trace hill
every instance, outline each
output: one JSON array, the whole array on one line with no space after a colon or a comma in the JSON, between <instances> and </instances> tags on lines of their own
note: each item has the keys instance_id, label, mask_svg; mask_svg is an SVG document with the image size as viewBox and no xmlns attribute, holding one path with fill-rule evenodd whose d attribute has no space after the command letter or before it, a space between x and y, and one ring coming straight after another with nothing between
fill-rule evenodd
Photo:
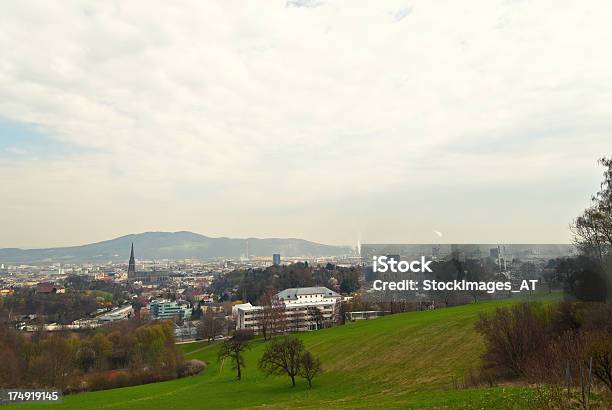
<instances>
[{"instance_id":1,"label":"hill","mask_svg":"<svg viewBox=\"0 0 612 410\"><path fill-rule=\"evenodd\" d=\"M400 314L299 335L304 341L306 348L321 358L325 373L315 380L311 391L301 379L296 388L291 388L288 377L266 377L257 370L257 362L262 353L264 342L256 341L245 357L246 366L242 381L236 381L229 362L221 367L216 360L217 346L199 342L181 346L187 358L195 358L209 362L208 371L194 377L147 385L68 396L58 408L65 409L126 409L237 408L263 407L268 408L364 408L382 407L425 408L445 406L467 408L526 408L534 390L521 387L502 387L487 389L454 389L454 380L460 380L466 371L478 365L480 355L483 349L481 338L474 330L474 324L479 314L510 303L509 301L494 301L438 310Z\"/></svg>"},{"instance_id":2,"label":"hill","mask_svg":"<svg viewBox=\"0 0 612 410\"><path fill-rule=\"evenodd\" d=\"M94 261L120 261L129 259L130 244L134 242L137 259L199 259L223 257L232 258L240 257L246 253L248 242L248 251L251 256L270 256L274 253L279 253L285 256L325 256L351 254L353 250L349 247L324 245L300 239L290 238L285 239L277 238L262 239L256 238L239 239L227 238L214 238L186 231L179 232L150 232L128 235L105 241L78 246L38 249L26 249L8 248L0 249L0 262L5 263L73 262Z\"/></svg>"}]
</instances>

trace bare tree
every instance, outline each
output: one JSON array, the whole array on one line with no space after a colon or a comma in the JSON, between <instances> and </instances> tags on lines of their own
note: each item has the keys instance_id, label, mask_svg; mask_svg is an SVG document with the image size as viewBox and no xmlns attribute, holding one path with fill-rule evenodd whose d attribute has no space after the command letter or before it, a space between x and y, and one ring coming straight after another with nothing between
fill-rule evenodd
<instances>
[{"instance_id":1,"label":"bare tree","mask_svg":"<svg viewBox=\"0 0 612 410\"><path fill-rule=\"evenodd\" d=\"M310 388L312 387L312 380L314 377L322 372L321 364L319 358L314 357L310 352L306 351L301 355L300 360L299 375L307 380Z\"/></svg>"},{"instance_id":2,"label":"bare tree","mask_svg":"<svg viewBox=\"0 0 612 410\"><path fill-rule=\"evenodd\" d=\"M287 330L287 325L286 310L284 302L281 301L276 298L274 298L272 302L271 317L272 329L271 327L273 333L285 333Z\"/></svg>"},{"instance_id":3,"label":"bare tree","mask_svg":"<svg viewBox=\"0 0 612 410\"><path fill-rule=\"evenodd\" d=\"M198 325L198 333L200 337L207 340L210 342L215 339L216 336L223 334L225 325L225 318L216 316L213 312L207 311L203 316Z\"/></svg>"},{"instance_id":4,"label":"bare tree","mask_svg":"<svg viewBox=\"0 0 612 410\"><path fill-rule=\"evenodd\" d=\"M259 316L259 323L261 327L262 334L265 340L269 340L276 333L284 333L286 330L286 324L285 307L284 303L276 298L276 291L270 287L264 293L260 299L258 304L263 307Z\"/></svg>"},{"instance_id":5,"label":"bare tree","mask_svg":"<svg viewBox=\"0 0 612 410\"><path fill-rule=\"evenodd\" d=\"M273 289L269 288L264 293L259 300L259 305L263 307L259 316L259 322L264 340L269 340L271 337L274 330L274 313L273 304L275 292Z\"/></svg>"},{"instance_id":6,"label":"bare tree","mask_svg":"<svg viewBox=\"0 0 612 410\"><path fill-rule=\"evenodd\" d=\"M322 312L318 307L314 306L311 306L307 308L308 319L309 323L310 323L314 322L316 326L316 330L322 329L325 326L323 313Z\"/></svg>"},{"instance_id":7,"label":"bare tree","mask_svg":"<svg viewBox=\"0 0 612 410\"><path fill-rule=\"evenodd\" d=\"M586 355L584 356L590 357L589 368L591 368L594 375L612 392L612 339L609 334L603 331L593 331L586 334Z\"/></svg>"},{"instance_id":8,"label":"bare tree","mask_svg":"<svg viewBox=\"0 0 612 410\"><path fill-rule=\"evenodd\" d=\"M504 374L510 374L514 376L526 376L526 368L532 355L538 350L538 346L546 345L546 333L545 324L535 308L531 305L524 303L505 307L497 308L493 314L481 315L475 329L483 336L486 350L482 357L486 368Z\"/></svg>"},{"instance_id":9,"label":"bare tree","mask_svg":"<svg viewBox=\"0 0 612 410\"><path fill-rule=\"evenodd\" d=\"M70 374L74 367L74 361L69 359L74 356L72 352L73 348L68 341L60 336L54 335L40 342L40 354L33 359L31 365L32 371L43 386L49 387L64 388L66 385Z\"/></svg>"},{"instance_id":10,"label":"bare tree","mask_svg":"<svg viewBox=\"0 0 612 410\"><path fill-rule=\"evenodd\" d=\"M585 210L581 216L576 219L572 227L576 238L576 243L583 253L589 256L594 256L602 262L610 253L612 245L612 158L600 158L599 163L605 167L604 176L600 190L591 198L592 202L591 206Z\"/></svg>"},{"instance_id":11,"label":"bare tree","mask_svg":"<svg viewBox=\"0 0 612 410\"><path fill-rule=\"evenodd\" d=\"M222 362L227 358L232 359L233 367L237 372L237 380L241 380L242 375L241 370L245 365L243 356L243 352L250 347L249 342L253 335L253 331L242 329L236 331L231 339L224 341L222 344L218 354L218 360Z\"/></svg>"},{"instance_id":12,"label":"bare tree","mask_svg":"<svg viewBox=\"0 0 612 410\"><path fill-rule=\"evenodd\" d=\"M575 238L575 243L582 254L598 262L599 266L605 269L610 268L609 263L612 256L612 158L600 158L599 163L604 166L604 179L600 185L600 189L591 199L591 206L584 211L573 223L572 228ZM606 284L606 299L610 296L609 294L612 289L612 278L609 272L604 273Z\"/></svg>"},{"instance_id":13,"label":"bare tree","mask_svg":"<svg viewBox=\"0 0 612 410\"><path fill-rule=\"evenodd\" d=\"M262 371L267 374L275 374L279 375L286 374L291 378L292 383L292 387L295 387L295 376L299 375L300 365L300 359L304 349L303 342L295 337L291 336L285 336L285 337L271 341L266 348L262 357L259 362L259 366Z\"/></svg>"}]
</instances>

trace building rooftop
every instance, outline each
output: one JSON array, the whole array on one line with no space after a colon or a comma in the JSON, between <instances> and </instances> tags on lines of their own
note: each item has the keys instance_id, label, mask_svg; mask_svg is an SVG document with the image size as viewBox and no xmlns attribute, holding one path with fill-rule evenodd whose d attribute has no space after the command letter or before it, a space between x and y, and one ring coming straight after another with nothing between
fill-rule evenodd
<instances>
[{"instance_id":1,"label":"building rooftop","mask_svg":"<svg viewBox=\"0 0 612 410\"><path fill-rule=\"evenodd\" d=\"M325 298L340 297L339 294L325 287L304 287L300 288L292 288L286 289L278 293L277 297L282 300L297 300L299 296L322 294Z\"/></svg>"},{"instance_id":2,"label":"building rooftop","mask_svg":"<svg viewBox=\"0 0 612 410\"><path fill-rule=\"evenodd\" d=\"M263 309L263 306L254 306L250 304L252 303L245 303L241 304L235 305L233 307L233 310L241 310L246 311L259 310Z\"/></svg>"},{"instance_id":3,"label":"building rooftop","mask_svg":"<svg viewBox=\"0 0 612 410\"><path fill-rule=\"evenodd\" d=\"M65 288L62 286L58 286L52 283L46 282L42 282L44 283L38 283L36 287L36 293L56 293L59 291L63 290Z\"/></svg>"}]
</instances>

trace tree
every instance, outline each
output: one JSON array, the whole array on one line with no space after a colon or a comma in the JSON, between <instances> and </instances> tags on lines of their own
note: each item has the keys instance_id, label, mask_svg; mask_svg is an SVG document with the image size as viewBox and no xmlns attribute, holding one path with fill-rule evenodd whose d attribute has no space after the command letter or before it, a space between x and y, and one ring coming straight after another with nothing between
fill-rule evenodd
<instances>
[{"instance_id":1,"label":"tree","mask_svg":"<svg viewBox=\"0 0 612 410\"><path fill-rule=\"evenodd\" d=\"M124 368L129 366L133 355L133 347L135 343L134 336L134 332L129 330L124 330L123 327L127 327L128 324L119 323L113 326L116 330L111 330L107 337L111 342L113 347L109 358L112 368Z\"/></svg>"},{"instance_id":2,"label":"tree","mask_svg":"<svg viewBox=\"0 0 612 410\"><path fill-rule=\"evenodd\" d=\"M597 261L602 269L610 268L610 258L612 255L612 158L600 158L599 163L605 167L604 178L600 186L600 190L591 198L592 202L590 206L574 221L572 228L575 238L575 243L582 254ZM609 296L612 283L610 272L605 272L606 285L606 300Z\"/></svg>"},{"instance_id":3,"label":"tree","mask_svg":"<svg viewBox=\"0 0 612 410\"><path fill-rule=\"evenodd\" d=\"M278 375L287 374L291 379L292 383L292 387L295 387L295 376L299 375L300 365L300 359L304 349L303 342L295 337L291 336L286 336L282 338L274 340L267 346L262 357L259 362L259 368L265 373L269 375L274 374Z\"/></svg>"},{"instance_id":4,"label":"tree","mask_svg":"<svg viewBox=\"0 0 612 410\"><path fill-rule=\"evenodd\" d=\"M135 331L135 348L134 362L136 367L147 367L151 370L153 374L160 376L173 373L180 360L180 356L178 355L174 346L175 338L174 340L173 324L169 321L159 321L152 324L138 327Z\"/></svg>"},{"instance_id":5,"label":"tree","mask_svg":"<svg viewBox=\"0 0 612 410\"><path fill-rule=\"evenodd\" d=\"M475 263L471 261L465 263L470 265L465 273L467 281L476 282L486 281L488 278L483 268L479 263ZM486 295L486 291L480 290L477 288L468 291L474 302L477 302L479 298Z\"/></svg>"},{"instance_id":6,"label":"tree","mask_svg":"<svg viewBox=\"0 0 612 410\"><path fill-rule=\"evenodd\" d=\"M543 269L541 276L541 277L543 281L547 286L549 294L550 293L552 292L553 287L557 284L558 278L554 268L550 267L547 266L547 267ZM549 264L550 266L550 262L549 260Z\"/></svg>"},{"instance_id":7,"label":"tree","mask_svg":"<svg viewBox=\"0 0 612 410\"><path fill-rule=\"evenodd\" d=\"M252 331L244 330L237 330L231 339L223 342L218 354L218 360L222 362L225 358L230 358L233 364L233 368L237 371L237 380L241 380L241 370L245 365L243 356L243 352L249 348L250 348L249 341L253 335Z\"/></svg>"},{"instance_id":8,"label":"tree","mask_svg":"<svg viewBox=\"0 0 612 410\"><path fill-rule=\"evenodd\" d=\"M459 261L452 260L450 261L441 261L433 264L433 278L439 282L449 282L455 280L459 280L463 279L463 269ZM442 302L447 307L451 305L457 299L457 292L452 290L432 290L428 292L434 300Z\"/></svg>"},{"instance_id":9,"label":"tree","mask_svg":"<svg viewBox=\"0 0 612 410\"><path fill-rule=\"evenodd\" d=\"M54 333L42 332L27 338L4 325L0 325L0 388L12 388L51 387L62 389L81 385L84 380L89 388L107 388L124 386L125 383L158 381L176 377L182 367L183 360L175 345L172 325L168 322L159 322L148 324L133 320L110 324L94 331L75 334L59 332ZM92 371L96 373L93 379L84 375ZM118 372L99 373L105 370L121 370Z\"/></svg>"},{"instance_id":10,"label":"tree","mask_svg":"<svg viewBox=\"0 0 612 410\"><path fill-rule=\"evenodd\" d=\"M360 284L359 279L361 272L360 270L353 267L347 268L337 268L338 279L340 284L340 291L347 294L350 294L356 291L360 288Z\"/></svg>"},{"instance_id":11,"label":"tree","mask_svg":"<svg viewBox=\"0 0 612 410\"><path fill-rule=\"evenodd\" d=\"M202 318L198 326L198 333L200 337L207 340L210 342L215 339L216 336L223 333L224 318L215 316L214 312L208 311L202 316Z\"/></svg>"},{"instance_id":12,"label":"tree","mask_svg":"<svg viewBox=\"0 0 612 410\"><path fill-rule=\"evenodd\" d=\"M497 308L493 314L482 315L476 325L476 330L484 337L485 352L483 356L485 368L501 374L509 374L513 376L525 376L527 366L533 356L537 355L539 347L547 345L546 332L546 325L541 313L532 305L524 303L514 305L510 307Z\"/></svg>"},{"instance_id":13,"label":"tree","mask_svg":"<svg viewBox=\"0 0 612 410\"><path fill-rule=\"evenodd\" d=\"M585 357L590 357L593 361L593 373L612 393L612 338L610 334L602 331L588 332L585 340L587 340Z\"/></svg>"},{"instance_id":14,"label":"tree","mask_svg":"<svg viewBox=\"0 0 612 410\"><path fill-rule=\"evenodd\" d=\"M74 356L70 345L62 336L53 335L41 341L38 347L40 352L31 360L30 366L31 370L38 382L43 387L51 387L63 389L66 385L73 367L74 361L70 359Z\"/></svg>"},{"instance_id":15,"label":"tree","mask_svg":"<svg viewBox=\"0 0 612 410\"><path fill-rule=\"evenodd\" d=\"M27 357L23 352L30 350L31 346L30 342L23 337L23 336L7 326L0 324L0 363L3 363L0 367L0 388L9 388L17 386L23 386L25 376L28 365L27 361Z\"/></svg>"},{"instance_id":16,"label":"tree","mask_svg":"<svg viewBox=\"0 0 612 410\"><path fill-rule=\"evenodd\" d=\"M260 314L259 318L259 322L264 340L268 340L272 336L274 324L274 310L273 305L275 292L272 288L267 289L259 300L259 305L263 307Z\"/></svg>"},{"instance_id":17,"label":"tree","mask_svg":"<svg viewBox=\"0 0 612 410\"><path fill-rule=\"evenodd\" d=\"M521 279L529 280L532 279L536 278L537 273L537 269L536 265L532 262L526 262L522 264L521 263L519 270L519 274Z\"/></svg>"},{"instance_id":18,"label":"tree","mask_svg":"<svg viewBox=\"0 0 612 410\"><path fill-rule=\"evenodd\" d=\"M322 310L315 306L311 306L307 308L307 313L309 317L309 322L314 322L316 326L316 330L318 330L324 328L325 324L324 322L325 320Z\"/></svg>"},{"instance_id":19,"label":"tree","mask_svg":"<svg viewBox=\"0 0 612 410\"><path fill-rule=\"evenodd\" d=\"M607 296L607 282L605 269L594 258L583 255L580 255L574 258L561 259L554 271L559 281L563 283L566 291L581 300L586 301L605 301Z\"/></svg>"},{"instance_id":20,"label":"tree","mask_svg":"<svg viewBox=\"0 0 612 410\"><path fill-rule=\"evenodd\" d=\"M271 321L272 327L271 329L273 333L284 333L287 329L287 325L286 308L284 303L276 298L275 297L272 304L271 315Z\"/></svg>"},{"instance_id":21,"label":"tree","mask_svg":"<svg viewBox=\"0 0 612 410\"><path fill-rule=\"evenodd\" d=\"M94 363L96 368L99 370L105 370L107 361L111 354L112 350L112 343L108 339L106 335L98 331L90 340L90 347L93 349L95 361Z\"/></svg>"},{"instance_id":22,"label":"tree","mask_svg":"<svg viewBox=\"0 0 612 410\"><path fill-rule=\"evenodd\" d=\"M314 357L309 351L305 351L300 357L299 375L307 380L310 388L312 387L312 380L314 377L322 372L321 364L319 359Z\"/></svg>"},{"instance_id":23,"label":"tree","mask_svg":"<svg viewBox=\"0 0 612 410\"><path fill-rule=\"evenodd\" d=\"M259 317L259 321L264 339L267 340L271 339L272 335L276 333L284 333L287 327L286 322L285 307L284 303L275 297L275 291L268 289L260 299L259 305L264 307L263 308Z\"/></svg>"},{"instance_id":24,"label":"tree","mask_svg":"<svg viewBox=\"0 0 612 410\"><path fill-rule=\"evenodd\" d=\"M96 353L90 341L86 340L78 344L76 352L76 364L83 372L87 372L96 365Z\"/></svg>"},{"instance_id":25,"label":"tree","mask_svg":"<svg viewBox=\"0 0 612 410\"><path fill-rule=\"evenodd\" d=\"M202 307L200 302L198 302L196 306L192 311L191 318L191 320L200 320L202 317L203 316L202 311Z\"/></svg>"},{"instance_id":26,"label":"tree","mask_svg":"<svg viewBox=\"0 0 612 410\"><path fill-rule=\"evenodd\" d=\"M592 358L592 366L593 375L597 378L612 392L612 303L590 303L582 305L581 312L577 313L578 320L582 319L582 329L585 335L585 350L584 359Z\"/></svg>"}]
</instances>

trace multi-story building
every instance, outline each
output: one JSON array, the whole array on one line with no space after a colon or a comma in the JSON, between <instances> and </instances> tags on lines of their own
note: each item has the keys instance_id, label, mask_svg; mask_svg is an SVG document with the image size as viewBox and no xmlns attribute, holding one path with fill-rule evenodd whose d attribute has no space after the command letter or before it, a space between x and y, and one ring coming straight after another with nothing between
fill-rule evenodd
<instances>
[{"instance_id":1,"label":"multi-story building","mask_svg":"<svg viewBox=\"0 0 612 410\"><path fill-rule=\"evenodd\" d=\"M232 315L236 322L236 329L248 329L252 330L256 333L259 333L261 330L260 321L260 317L264 308L261 306L254 306L249 303L244 303L242 304L234 305L232 308Z\"/></svg>"},{"instance_id":2,"label":"multi-story building","mask_svg":"<svg viewBox=\"0 0 612 410\"><path fill-rule=\"evenodd\" d=\"M277 265L277 266L281 264L281 255L276 253L277 254L273 254L272 259L272 261L273 265Z\"/></svg>"},{"instance_id":3,"label":"multi-story building","mask_svg":"<svg viewBox=\"0 0 612 410\"><path fill-rule=\"evenodd\" d=\"M155 319L166 320L171 320L175 318L181 318L185 319L190 317L192 313L192 309L189 305L185 304L180 304L176 302L169 301L163 300L158 300L150 302L149 308L151 313Z\"/></svg>"},{"instance_id":4,"label":"multi-story building","mask_svg":"<svg viewBox=\"0 0 612 410\"><path fill-rule=\"evenodd\" d=\"M282 310L282 315L277 320L282 322L282 327L288 331L302 331L315 330L332 326L338 321L339 307L341 296L337 293L325 287L287 288L274 296L274 308ZM263 316L265 307L261 306L254 306L249 303L233 306L233 312L237 329L250 329L257 333L261 333Z\"/></svg>"}]
</instances>

